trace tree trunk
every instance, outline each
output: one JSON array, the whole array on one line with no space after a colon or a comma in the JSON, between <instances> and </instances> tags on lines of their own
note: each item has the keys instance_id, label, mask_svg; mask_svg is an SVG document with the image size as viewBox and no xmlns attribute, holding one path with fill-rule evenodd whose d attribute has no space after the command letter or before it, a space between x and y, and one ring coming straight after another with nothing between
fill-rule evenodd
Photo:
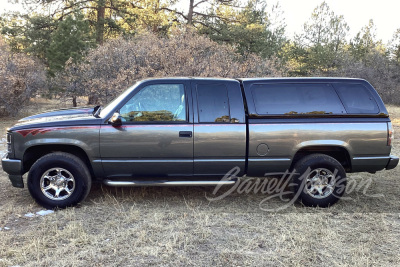
<instances>
[{"instance_id":1,"label":"tree trunk","mask_svg":"<svg viewBox=\"0 0 400 267\"><path fill-rule=\"evenodd\" d=\"M97 44L103 44L104 38L104 33L105 15L105 0L100 0L98 1L97 12L97 16L96 35L96 40Z\"/></svg>"},{"instance_id":2,"label":"tree trunk","mask_svg":"<svg viewBox=\"0 0 400 267\"><path fill-rule=\"evenodd\" d=\"M189 9L187 19L188 17L187 22L187 24L192 25L193 23L193 16L194 4L194 0L190 0Z\"/></svg>"},{"instance_id":3,"label":"tree trunk","mask_svg":"<svg viewBox=\"0 0 400 267\"><path fill-rule=\"evenodd\" d=\"M73 107L77 107L77 97L75 96L72 97Z\"/></svg>"},{"instance_id":4,"label":"tree trunk","mask_svg":"<svg viewBox=\"0 0 400 267\"><path fill-rule=\"evenodd\" d=\"M90 94L88 98L88 105L93 105L98 103L98 96L94 94Z\"/></svg>"}]
</instances>

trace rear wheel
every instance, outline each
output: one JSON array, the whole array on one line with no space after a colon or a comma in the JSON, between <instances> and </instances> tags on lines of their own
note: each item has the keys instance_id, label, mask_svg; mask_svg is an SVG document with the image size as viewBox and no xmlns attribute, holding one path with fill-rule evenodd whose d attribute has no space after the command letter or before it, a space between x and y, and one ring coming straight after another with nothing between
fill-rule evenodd
<instances>
[{"instance_id":1,"label":"rear wheel","mask_svg":"<svg viewBox=\"0 0 400 267\"><path fill-rule=\"evenodd\" d=\"M294 167L296 175L293 175L294 193L298 201L300 201L307 206L312 206L327 207L336 203L345 192L346 182L346 174L344 168L336 159L324 154L313 154L303 158L296 163Z\"/></svg>"},{"instance_id":2,"label":"rear wheel","mask_svg":"<svg viewBox=\"0 0 400 267\"><path fill-rule=\"evenodd\" d=\"M63 208L76 205L84 199L90 191L91 183L91 179L89 171L87 167L82 160L75 156L67 153L59 152L46 155L42 157L34 163L28 175L28 188L32 196L36 201L39 204L46 208Z\"/></svg>"}]
</instances>

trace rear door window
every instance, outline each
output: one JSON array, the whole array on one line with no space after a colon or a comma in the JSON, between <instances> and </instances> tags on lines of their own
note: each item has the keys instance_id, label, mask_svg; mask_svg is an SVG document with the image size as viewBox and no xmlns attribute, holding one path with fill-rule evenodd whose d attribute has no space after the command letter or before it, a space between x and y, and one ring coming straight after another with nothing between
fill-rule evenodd
<instances>
[{"instance_id":1,"label":"rear door window","mask_svg":"<svg viewBox=\"0 0 400 267\"><path fill-rule=\"evenodd\" d=\"M375 114L379 113L379 109L377 104L375 100L368 90L364 85L360 84L345 84L339 83L341 84L334 84L335 87L346 109L348 114Z\"/></svg>"},{"instance_id":2,"label":"rear door window","mask_svg":"<svg viewBox=\"0 0 400 267\"><path fill-rule=\"evenodd\" d=\"M313 114L345 114L345 109L333 87L329 84L306 84L284 83L276 84L270 83L268 84L256 84L252 85L251 89L256 110L257 113L261 115L275 115L306 114L310 115Z\"/></svg>"},{"instance_id":3,"label":"rear door window","mask_svg":"<svg viewBox=\"0 0 400 267\"><path fill-rule=\"evenodd\" d=\"M227 87L223 84L198 84L197 87L198 109L199 118L199 122L204 123L214 123L230 122L230 112L229 105L228 92Z\"/></svg>"}]
</instances>

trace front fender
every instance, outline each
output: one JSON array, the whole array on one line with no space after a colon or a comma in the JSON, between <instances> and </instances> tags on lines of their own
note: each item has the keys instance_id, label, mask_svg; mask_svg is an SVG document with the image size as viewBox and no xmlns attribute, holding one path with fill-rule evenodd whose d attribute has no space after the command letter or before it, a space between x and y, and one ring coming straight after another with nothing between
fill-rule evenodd
<instances>
[{"instance_id":1,"label":"front fender","mask_svg":"<svg viewBox=\"0 0 400 267\"><path fill-rule=\"evenodd\" d=\"M26 151L30 148L35 146L64 145L69 145L79 147L86 153L90 160L100 157L99 152L99 127L93 126L81 126L77 127L63 127L41 128L16 131L13 133L14 139L15 158L22 159Z\"/></svg>"}]
</instances>

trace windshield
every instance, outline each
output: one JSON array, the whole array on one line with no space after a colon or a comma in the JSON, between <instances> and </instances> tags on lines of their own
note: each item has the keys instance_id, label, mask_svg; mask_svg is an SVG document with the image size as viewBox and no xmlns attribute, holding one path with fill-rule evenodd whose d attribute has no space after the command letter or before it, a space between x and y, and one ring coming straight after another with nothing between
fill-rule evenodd
<instances>
[{"instance_id":1,"label":"windshield","mask_svg":"<svg viewBox=\"0 0 400 267\"><path fill-rule=\"evenodd\" d=\"M135 86L136 88L137 83L136 83L130 87L123 92L117 97L113 100L107 105L106 106L101 108L100 117L104 117L108 114L113 110L114 110L117 105L132 91Z\"/></svg>"}]
</instances>

